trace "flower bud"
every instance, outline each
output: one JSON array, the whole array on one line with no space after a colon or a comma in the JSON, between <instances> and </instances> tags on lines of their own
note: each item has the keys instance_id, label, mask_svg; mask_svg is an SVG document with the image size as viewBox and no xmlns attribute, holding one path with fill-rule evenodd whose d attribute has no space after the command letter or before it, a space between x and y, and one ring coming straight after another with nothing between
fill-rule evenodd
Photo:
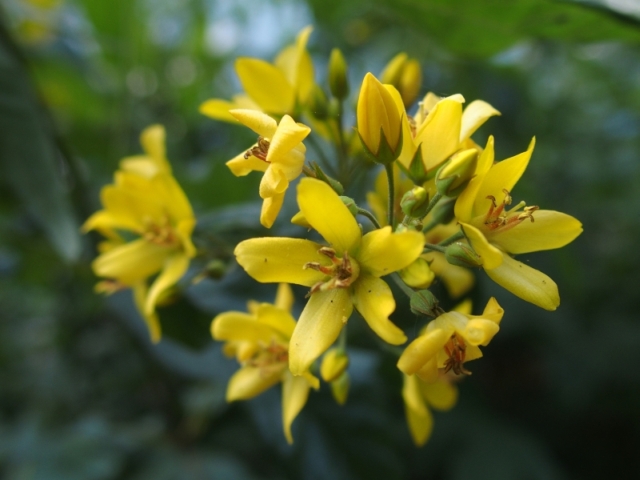
<instances>
[{"instance_id":1,"label":"flower bud","mask_svg":"<svg viewBox=\"0 0 640 480\"><path fill-rule=\"evenodd\" d=\"M407 267L399 271L399 274L403 281L409 286L413 288L420 288L424 289L429 287L435 278L435 274L430 268L428 262L422 258L418 258Z\"/></svg>"},{"instance_id":2,"label":"flower bud","mask_svg":"<svg viewBox=\"0 0 640 480\"><path fill-rule=\"evenodd\" d=\"M451 264L468 268L474 268L482 265L482 259L471 247L471 246L465 243L456 242L450 245L446 248L445 255L446 260Z\"/></svg>"},{"instance_id":3,"label":"flower bud","mask_svg":"<svg viewBox=\"0 0 640 480\"><path fill-rule=\"evenodd\" d=\"M452 197L459 195L466 186L475 173L477 163L478 151L474 148L461 151L451 156L449 160L439 169L436 175L436 187L441 194Z\"/></svg>"},{"instance_id":4,"label":"flower bud","mask_svg":"<svg viewBox=\"0 0 640 480\"><path fill-rule=\"evenodd\" d=\"M350 377L347 371L344 371L337 379L331 382L331 388L332 394L334 398L339 405L344 405L347 399L350 385Z\"/></svg>"},{"instance_id":5,"label":"flower bud","mask_svg":"<svg viewBox=\"0 0 640 480\"><path fill-rule=\"evenodd\" d=\"M429 199L428 192L422 187L416 186L404 194L400 203L402 211L409 217L420 218L424 217L427 208L429 204Z\"/></svg>"},{"instance_id":6,"label":"flower bud","mask_svg":"<svg viewBox=\"0 0 640 480\"><path fill-rule=\"evenodd\" d=\"M386 84L390 84L395 86L399 86L402 73L404 66L408 59L408 55L402 51L392 58L387 64L383 70L380 77L382 82Z\"/></svg>"},{"instance_id":7,"label":"flower bud","mask_svg":"<svg viewBox=\"0 0 640 480\"><path fill-rule=\"evenodd\" d=\"M393 85L400 93L405 107L410 106L415 100L421 87L422 79L422 75L419 62L414 59L409 59L406 53L398 53L386 66L381 75L381 79L382 83Z\"/></svg>"},{"instance_id":8,"label":"flower bud","mask_svg":"<svg viewBox=\"0 0 640 480\"><path fill-rule=\"evenodd\" d=\"M349 363L349 358L343 348L333 348L328 350L323 357L320 369L320 373L323 380L327 382L332 382L345 372Z\"/></svg>"},{"instance_id":9,"label":"flower bud","mask_svg":"<svg viewBox=\"0 0 640 480\"><path fill-rule=\"evenodd\" d=\"M433 210L432 213L434 221L441 224L447 224L453 220L455 216L454 209L457 198L446 198L441 200Z\"/></svg>"},{"instance_id":10,"label":"flower bud","mask_svg":"<svg viewBox=\"0 0 640 480\"><path fill-rule=\"evenodd\" d=\"M392 163L400 154L402 147L402 128L400 114L391 94L387 89L388 87L380 83L371 73L367 73L363 81L357 104L357 130L362 144L366 152L374 162L387 165Z\"/></svg>"},{"instance_id":11,"label":"flower bud","mask_svg":"<svg viewBox=\"0 0 640 480\"><path fill-rule=\"evenodd\" d=\"M349 87L347 73L347 64L340 50L336 48L334 48L331 53L329 63L329 70L328 77L331 94L336 98L343 101L349 94Z\"/></svg>"},{"instance_id":12,"label":"flower bud","mask_svg":"<svg viewBox=\"0 0 640 480\"><path fill-rule=\"evenodd\" d=\"M432 293L428 290L419 290L412 295L410 299L410 307L412 312L417 315L421 315L434 318L441 314L442 311L438 305L438 301Z\"/></svg>"},{"instance_id":13,"label":"flower bud","mask_svg":"<svg viewBox=\"0 0 640 480\"><path fill-rule=\"evenodd\" d=\"M308 105L309 113L316 119L320 120L324 120L328 118L329 114L329 102L326 95L323 90L319 85L314 85L308 100Z\"/></svg>"}]
</instances>

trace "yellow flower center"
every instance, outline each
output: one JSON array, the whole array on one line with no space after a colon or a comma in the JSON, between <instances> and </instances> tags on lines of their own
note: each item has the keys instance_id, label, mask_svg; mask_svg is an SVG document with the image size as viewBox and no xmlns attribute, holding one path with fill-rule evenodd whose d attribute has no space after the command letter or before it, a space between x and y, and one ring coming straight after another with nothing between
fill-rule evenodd
<instances>
[{"instance_id":1,"label":"yellow flower center","mask_svg":"<svg viewBox=\"0 0 640 480\"><path fill-rule=\"evenodd\" d=\"M503 202L497 206L495 197L490 195L486 197L492 202L488 212L485 217L484 226L492 232L496 233L506 231L516 226L526 219L530 219L534 223L533 213L540 208L537 206L526 206L525 202L521 202L511 209L505 212L505 208L512 203L512 198L507 190L503 189L505 196Z\"/></svg>"},{"instance_id":2,"label":"yellow flower center","mask_svg":"<svg viewBox=\"0 0 640 480\"><path fill-rule=\"evenodd\" d=\"M251 155L265 162L269 163L266 158L269 150L270 144L268 140L261 136L259 136L258 139L257 144L245 152L244 157L247 160Z\"/></svg>"},{"instance_id":3,"label":"yellow flower center","mask_svg":"<svg viewBox=\"0 0 640 480\"><path fill-rule=\"evenodd\" d=\"M180 241L167 215L165 215L159 222L155 219L147 218L143 220L144 230L142 237L149 242L168 247L173 247L179 245Z\"/></svg>"},{"instance_id":4,"label":"yellow flower center","mask_svg":"<svg viewBox=\"0 0 640 480\"><path fill-rule=\"evenodd\" d=\"M449 358L444 362L444 372L446 373L451 370L458 375L464 374L465 375L471 375L471 372L465 369L463 365L465 360L466 350L466 345L464 339L456 333L454 333L444 347L445 352Z\"/></svg>"},{"instance_id":5,"label":"yellow flower center","mask_svg":"<svg viewBox=\"0 0 640 480\"><path fill-rule=\"evenodd\" d=\"M359 274L359 267L356 261L350 258L348 252L345 251L343 257L338 257L334 249L327 247L323 247L317 252L328 257L331 261L332 265L326 266L322 265L317 262L308 262L302 267L305 269L313 269L321 272L331 277L327 280L324 280L315 284L310 290L307 297L318 291L325 291L337 288L348 288L357 278Z\"/></svg>"},{"instance_id":6,"label":"yellow flower center","mask_svg":"<svg viewBox=\"0 0 640 480\"><path fill-rule=\"evenodd\" d=\"M273 341L270 344L263 347L248 361L248 365L258 368L262 376L269 376L287 367L289 359L288 354L288 347Z\"/></svg>"}]
</instances>

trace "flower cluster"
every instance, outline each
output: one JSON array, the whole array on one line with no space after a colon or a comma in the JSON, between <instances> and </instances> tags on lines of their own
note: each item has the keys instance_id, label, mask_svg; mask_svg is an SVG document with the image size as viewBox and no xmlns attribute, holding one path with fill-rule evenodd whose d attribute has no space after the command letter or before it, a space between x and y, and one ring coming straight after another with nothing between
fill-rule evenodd
<instances>
[{"instance_id":1,"label":"flower cluster","mask_svg":"<svg viewBox=\"0 0 640 480\"><path fill-rule=\"evenodd\" d=\"M248 312L223 312L212 321L211 333L242 366L228 383L227 401L249 399L281 382L283 427L287 441L292 442L291 425L322 377L339 403L347 402L349 386L348 324L356 310L376 341L394 346L383 351L393 356L403 382L402 395L411 436L418 446L427 442L434 423L430 409L449 410L459 397L456 382L471 373L465 363L482 357L481 347L486 347L498 332L504 311L495 298L489 299L481 315L472 315L471 302L463 299L474 286L474 269L483 269L492 280L521 299L547 310L555 310L560 302L557 285L547 275L514 259L514 255L562 247L574 240L582 231L581 223L569 215L514 201L511 194L533 155L535 139L523 153L496 162L492 135L482 147L471 138L479 127L500 112L482 99L467 104L460 93L443 98L428 92L413 109L422 81L419 62L402 53L391 60L378 80L371 72L365 75L358 91L355 128L344 126L349 87L346 62L338 50L333 51L328 62L328 90L315 83L313 64L307 46L311 32L309 26L271 62L244 57L236 61L236 70L245 91L231 100L209 99L199 109L207 116L249 127L257 136L256 142L226 163L236 177L262 172L259 194L263 201L260 223L268 229L275 225L291 185L300 210L291 221L308 229L297 238L267 236L242 240L233 250L238 264L257 282L279 284L275 304L249 302ZM114 184L103 188L103 209L88 220L84 229L97 229L107 237L94 264L96 275L107 278L111 289L131 286L155 341L160 337L155 307L184 273L195 252L190 237L195 221L189 204L173 178L165 157L160 127L150 127L141 137L147 156L124 159ZM377 167L381 170L364 203L344 195L360 173ZM422 325L419 335L409 338L395 313L398 300L408 305ZM306 287L305 304L296 322L291 313L295 300L288 283ZM442 282L448 295L439 301L429 287ZM318 163L309 160L305 142L311 140ZM462 302L456 307L444 308L453 300ZM122 235L122 231L133 232L135 239ZM150 287L147 279L158 273Z\"/></svg>"}]
</instances>

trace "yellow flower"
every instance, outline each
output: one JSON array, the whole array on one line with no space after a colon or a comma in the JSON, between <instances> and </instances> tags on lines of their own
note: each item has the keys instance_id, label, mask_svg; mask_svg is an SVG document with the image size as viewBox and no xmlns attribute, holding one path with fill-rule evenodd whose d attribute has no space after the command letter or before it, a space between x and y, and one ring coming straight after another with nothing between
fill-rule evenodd
<instances>
[{"instance_id":1,"label":"yellow flower","mask_svg":"<svg viewBox=\"0 0 640 480\"><path fill-rule=\"evenodd\" d=\"M465 100L462 95L456 94L442 99L429 92L425 97L413 118L406 115L400 95L392 93L398 110L402 116L403 130L402 138L403 144L402 151L398 160L407 170L411 170L414 159L421 159L425 174L429 176L453 154L461 148L472 148L476 145L470 140L471 136L489 117L501 114L486 102L479 100L471 102L463 111L462 104Z\"/></svg>"},{"instance_id":2,"label":"yellow flower","mask_svg":"<svg viewBox=\"0 0 640 480\"><path fill-rule=\"evenodd\" d=\"M162 172L171 174L171 167L166 157L165 139L166 135L163 125L153 125L148 127L141 133L140 140L142 147L146 154L127 157L121 160L120 167L123 170L139 174L145 177L151 177L157 173Z\"/></svg>"},{"instance_id":3,"label":"yellow flower","mask_svg":"<svg viewBox=\"0 0 640 480\"><path fill-rule=\"evenodd\" d=\"M238 262L252 277L261 282L287 282L311 287L310 298L301 315L292 337L290 355L290 369L294 375L300 375L325 351L333 344L355 307L375 333L389 343L398 345L407 341L404 333L387 318L395 309L395 301L388 285L379 278L408 266L421 254L423 247L423 235L413 231L393 234L389 226L363 235L355 219L334 191L326 183L310 178L303 178L298 187L298 205L307 222L326 239L330 246L324 246L309 240L286 238L257 238L240 242L235 251Z\"/></svg>"},{"instance_id":4,"label":"yellow flower","mask_svg":"<svg viewBox=\"0 0 640 480\"><path fill-rule=\"evenodd\" d=\"M464 368L464 362L482 357L479 345L486 346L498 331L504 311L492 296L487 304L482 315L478 316L473 316L461 311L453 311L445 313L428 323L419 336L407 346L398 361L397 367L404 373L410 375L416 374L425 381L432 382L438 377L438 369L443 368L445 373L451 370L457 374L466 374L470 373Z\"/></svg>"},{"instance_id":5,"label":"yellow flower","mask_svg":"<svg viewBox=\"0 0 640 480\"><path fill-rule=\"evenodd\" d=\"M275 60L274 64L255 58L240 58L236 60L235 66L237 74L246 93L234 96L231 102L219 99L211 99L203 103L200 107L200 112L212 118L235 123L236 119L229 111L236 109L253 109L276 115L293 114L298 107L306 105L314 85L314 74L312 61L306 46L313 27L307 26L298 35L295 44L288 46L279 53Z\"/></svg>"},{"instance_id":6,"label":"yellow flower","mask_svg":"<svg viewBox=\"0 0 640 480\"><path fill-rule=\"evenodd\" d=\"M537 206L527 206L523 201L508 209L512 201L510 193L528 165L535 143L534 138L526 151L508 159L494 164L493 138L489 137L486 148L478 159L476 174L456 201L455 214L473 248L481 257L485 271L497 283L521 298L547 310L555 310L560 302L557 286L553 280L541 272L513 259L510 255L559 248L573 241L582 231L581 223L573 217L556 211L539 210Z\"/></svg>"},{"instance_id":7,"label":"yellow flower","mask_svg":"<svg viewBox=\"0 0 640 480\"><path fill-rule=\"evenodd\" d=\"M196 253L190 237L195 225L195 218L188 200L181 188L160 160L166 161L163 155L154 155L160 152L157 144L144 142L150 138L160 139L160 129L153 127L141 136L149 156L125 160L122 166L127 170L115 172L115 183L104 187L100 193L104 208L91 216L82 227L83 231L98 230L109 239L101 245L101 254L94 260L92 267L97 276L106 278L116 288L133 287L136 304L145 318L152 342L158 342L161 336L160 327L155 311L158 301L186 272L190 260ZM121 234L125 232L136 238L126 242ZM157 274L156 278L147 287L147 279Z\"/></svg>"},{"instance_id":8,"label":"yellow flower","mask_svg":"<svg viewBox=\"0 0 640 480\"><path fill-rule=\"evenodd\" d=\"M273 118L265 114L251 110L233 110L229 112L240 122L251 129L259 135L257 143L247 151L240 154L226 163L234 175L243 176L253 171L264 172L259 191L260 195L264 200L260 219L262 224L268 228L272 226L281 208L286 190L290 181L296 178L301 174L305 158L306 147L301 142L310 132L310 127L297 123L289 116L285 115L278 125Z\"/></svg>"},{"instance_id":9,"label":"yellow flower","mask_svg":"<svg viewBox=\"0 0 640 480\"><path fill-rule=\"evenodd\" d=\"M390 90L394 90L399 97L395 88L381 84L371 73L367 73L362 84L357 103L357 130L363 145L370 155L380 163L387 164L395 160L400 152L402 132L401 117Z\"/></svg>"},{"instance_id":10,"label":"yellow flower","mask_svg":"<svg viewBox=\"0 0 640 480\"><path fill-rule=\"evenodd\" d=\"M458 389L445 377L441 377L433 383L428 383L423 381L415 375L408 376L404 373L402 395L405 407L405 414L411 435L416 446L423 446L430 437L433 427L433 417L430 411L429 407L442 411L446 411L450 409L456 404L458 396Z\"/></svg>"},{"instance_id":11,"label":"yellow flower","mask_svg":"<svg viewBox=\"0 0 640 480\"><path fill-rule=\"evenodd\" d=\"M230 356L235 356L242 367L232 376L227 387L226 398L228 402L253 398L278 383L282 383L282 395L283 429L288 443L292 443L291 425L306 403L310 388L319 389L319 380L306 370L302 376L294 377L288 369L288 361L290 340L296 324L290 313L293 302L293 296L289 285L280 283L274 304L249 302L249 313L230 311L218 315L211 324L211 332L214 339L227 342L224 348L225 353Z\"/></svg>"}]
</instances>

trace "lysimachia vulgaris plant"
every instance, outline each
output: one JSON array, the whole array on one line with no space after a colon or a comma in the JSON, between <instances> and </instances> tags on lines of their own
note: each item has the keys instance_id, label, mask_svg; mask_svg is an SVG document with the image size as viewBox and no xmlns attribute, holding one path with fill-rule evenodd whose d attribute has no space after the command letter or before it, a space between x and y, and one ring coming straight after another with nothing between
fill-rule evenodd
<instances>
[{"instance_id":1,"label":"lysimachia vulgaris plant","mask_svg":"<svg viewBox=\"0 0 640 480\"><path fill-rule=\"evenodd\" d=\"M422 85L421 64L402 53L392 59L381 74L366 73L352 98L346 59L337 48L328 56L326 88L316 81L312 59L307 49L312 29L308 27L270 63L261 59L239 58L234 65L244 91L229 100L211 99L199 107L209 117L247 127L256 134L253 146L241 145L226 165L235 177L260 172L262 234L232 244L236 262L257 282L279 284L275 304L249 301L247 311L219 312L210 327L214 340L225 342L222 350L241 364L227 386L227 401L252 399L276 384L282 384L282 419L285 438L292 443L292 423L303 408L311 391L326 382L339 405L349 401L350 334L368 335L396 368L410 434L416 446L426 443L433 428L432 410L446 411L456 406L459 381L472 373L466 363L481 358L507 315L496 298L490 298L475 316L468 296L481 269L505 290L543 309L554 310L561 304L557 285L547 275L514 259L516 255L566 246L582 232L581 223L571 216L514 200L513 191L533 155L535 140L523 152L496 162L493 135L480 146L472 137L478 128L500 112L483 100L466 101L461 93L441 97L429 92L414 106ZM207 255L190 242L196 222L188 200L174 178L164 150L164 129L154 125L141 134L145 155L123 159L113 184L102 189L103 209L86 220L84 230L96 230L106 237L92 268L102 280L97 289L106 293L130 287L154 342L161 340L157 308L186 273L192 259ZM296 200L298 211L291 219L296 238L269 235L288 219L282 218L287 195ZM393 313L400 303L418 319L409 323ZM305 287L304 298L296 298L289 284ZM372 179L365 195L354 187ZM305 303L297 319L293 314L296 301ZM356 104L355 116L345 113ZM356 125L345 123L355 117Z\"/></svg>"}]
</instances>

